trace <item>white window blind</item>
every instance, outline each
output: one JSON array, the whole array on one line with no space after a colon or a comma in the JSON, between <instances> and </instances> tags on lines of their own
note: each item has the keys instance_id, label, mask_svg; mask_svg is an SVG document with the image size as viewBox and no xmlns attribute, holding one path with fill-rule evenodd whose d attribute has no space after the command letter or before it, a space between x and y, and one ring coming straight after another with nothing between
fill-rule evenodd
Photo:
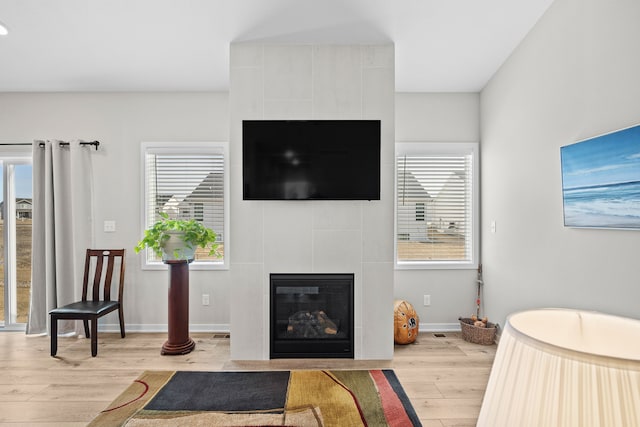
<instances>
[{"instance_id":1,"label":"white window blind","mask_svg":"<svg viewBox=\"0 0 640 427\"><path fill-rule=\"evenodd\" d=\"M402 144L396 158L396 195L396 259L398 264L449 264L470 265L475 263L476 241L474 237L475 225L474 189L475 181L475 152L469 144L408 144Z\"/></svg>"},{"instance_id":2,"label":"white window blind","mask_svg":"<svg viewBox=\"0 0 640 427\"><path fill-rule=\"evenodd\" d=\"M145 151L145 229L158 221L160 212L167 213L170 218L185 219L196 219L217 233L218 256L209 256L207 249L197 249L194 263L221 263L224 259L225 223L225 162L223 150L210 148L206 150L190 149L183 147L168 148L148 147ZM161 261L152 251L147 250L147 263L157 263Z\"/></svg>"}]
</instances>

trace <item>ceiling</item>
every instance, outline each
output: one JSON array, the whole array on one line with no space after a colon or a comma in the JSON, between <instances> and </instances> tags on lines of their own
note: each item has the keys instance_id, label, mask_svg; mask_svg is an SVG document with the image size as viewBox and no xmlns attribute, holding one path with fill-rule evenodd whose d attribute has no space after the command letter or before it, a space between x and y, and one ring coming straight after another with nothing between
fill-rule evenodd
<instances>
[{"instance_id":1,"label":"ceiling","mask_svg":"<svg viewBox=\"0 0 640 427\"><path fill-rule=\"evenodd\" d=\"M0 0L0 21L9 28L9 35L0 37L0 91L228 91L230 43L245 42L323 44L373 44L394 43L396 59L396 91L401 92L478 92L482 88L554 0L47 0Z\"/></svg>"}]
</instances>

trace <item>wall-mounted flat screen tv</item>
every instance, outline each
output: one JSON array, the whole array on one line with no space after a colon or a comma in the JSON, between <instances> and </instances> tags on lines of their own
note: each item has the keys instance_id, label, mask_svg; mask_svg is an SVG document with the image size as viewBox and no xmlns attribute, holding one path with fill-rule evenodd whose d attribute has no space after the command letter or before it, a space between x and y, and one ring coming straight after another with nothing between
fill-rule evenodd
<instances>
[{"instance_id":1,"label":"wall-mounted flat screen tv","mask_svg":"<svg viewBox=\"0 0 640 427\"><path fill-rule=\"evenodd\" d=\"M631 229L640 229L640 125L591 138L571 145L561 147L562 189L565 226L572 227Z\"/></svg>"},{"instance_id":2,"label":"wall-mounted flat screen tv","mask_svg":"<svg viewBox=\"0 0 640 427\"><path fill-rule=\"evenodd\" d=\"M381 120L244 120L243 125L243 200L380 200L380 172Z\"/></svg>"}]
</instances>

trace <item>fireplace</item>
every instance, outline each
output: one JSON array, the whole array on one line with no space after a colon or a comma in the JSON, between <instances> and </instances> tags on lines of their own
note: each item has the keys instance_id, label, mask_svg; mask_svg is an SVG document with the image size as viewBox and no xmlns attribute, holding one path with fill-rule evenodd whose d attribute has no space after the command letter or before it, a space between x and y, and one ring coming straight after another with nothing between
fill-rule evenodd
<instances>
[{"instance_id":1,"label":"fireplace","mask_svg":"<svg viewBox=\"0 0 640 427\"><path fill-rule=\"evenodd\" d=\"M270 274L270 358L354 358L354 274Z\"/></svg>"}]
</instances>

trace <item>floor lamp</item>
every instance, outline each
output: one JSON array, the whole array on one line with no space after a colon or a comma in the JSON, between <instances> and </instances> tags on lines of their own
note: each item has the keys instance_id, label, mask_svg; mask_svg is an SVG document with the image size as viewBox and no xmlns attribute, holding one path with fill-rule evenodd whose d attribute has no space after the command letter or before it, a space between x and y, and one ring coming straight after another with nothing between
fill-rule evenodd
<instances>
[{"instance_id":1,"label":"floor lamp","mask_svg":"<svg viewBox=\"0 0 640 427\"><path fill-rule=\"evenodd\" d=\"M519 312L510 316L502 333L482 405L477 426L485 427L518 426L563 426L640 426L640 321L594 312L560 309L542 309Z\"/></svg>"}]
</instances>

